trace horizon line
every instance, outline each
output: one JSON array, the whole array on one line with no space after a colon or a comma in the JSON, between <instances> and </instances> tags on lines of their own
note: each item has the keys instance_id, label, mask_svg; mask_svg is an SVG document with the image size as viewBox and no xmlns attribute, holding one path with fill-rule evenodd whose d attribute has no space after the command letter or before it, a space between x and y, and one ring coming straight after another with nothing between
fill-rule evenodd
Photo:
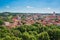
<instances>
[{"instance_id":1,"label":"horizon line","mask_svg":"<svg viewBox=\"0 0 60 40\"><path fill-rule=\"evenodd\" d=\"M39 13L37 12L0 12L1 13ZM52 12L39 12L42 13L54 13ZM56 13L60 13L60 12L54 12Z\"/></svg>"}]
</instances>

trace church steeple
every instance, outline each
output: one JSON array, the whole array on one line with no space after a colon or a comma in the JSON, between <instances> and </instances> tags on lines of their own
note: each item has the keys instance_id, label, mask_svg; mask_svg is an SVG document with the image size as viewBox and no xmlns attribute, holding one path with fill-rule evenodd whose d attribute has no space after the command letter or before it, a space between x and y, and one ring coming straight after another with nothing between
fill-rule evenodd
<instances>
[{"instance_id":1,"label":"church steeple","mask_svg":"<svg viewBox=\"0 0 60 40\"><path fill-rule=\"evenodd\" d=\"M52 13L55 14L55 12Z\"/></svg>"},{"instance_id":2,"label":"church steeple","mask_svg":"<svg viewBox=\"0 0 60 40\"><path fill-rule=\"evenodd\" d=\"M53 16L56 16L55 12L53 12Z\"/></svg>"}]
</instances>

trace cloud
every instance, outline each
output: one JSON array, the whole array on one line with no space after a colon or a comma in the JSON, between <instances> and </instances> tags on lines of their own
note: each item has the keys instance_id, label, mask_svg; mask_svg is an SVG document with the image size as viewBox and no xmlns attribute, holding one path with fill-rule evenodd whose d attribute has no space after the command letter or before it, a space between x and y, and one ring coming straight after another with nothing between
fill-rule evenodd
<instances>
[{"instance_id":1,"label":"cloud","mask_svg":"<svg viewBox=\"0 0 60 40\"><path fill-rule=\"evenodd\" d=\"M45 8L41 8L37 10L43 13L51 13L56 10L52 9L54 8L47 7Z\"/></svg>"},{"instance_id":2,"label":"cloud","mask_svg":"<svg viewBox=\"0 0 60 40\"><path fill-rule=\"evenodd\" d=\"M43 8L41 9L47 10L51 10L53 8L48 7L47 8Z\"/></svg>"},{"instance_id":3,"label":"cloud","mask_svg":"<svg viewBox=\"0 0 60 40\"><path fill-rule=\"evenodd\" d=\"M6 6L6 8L10 8L10 6Z\"/></svg>"},{"instance_id":4,"label":"cloud","mask_svg":"<svg viewBox=\"0 0 60 40\"><path fill-rule=\"evenodd\" d=\"M31 6L26 6L26 8L34 8Z\"/></svg>"},{"instance_id":5,"label":"cloud","mask_svg":"<svg viewBox=\"0 0 60 40\"><path fill-rule=\"evenodd\" d=\"M52 8L47 8L49 10Z\"/></svg>"}]
</instances>

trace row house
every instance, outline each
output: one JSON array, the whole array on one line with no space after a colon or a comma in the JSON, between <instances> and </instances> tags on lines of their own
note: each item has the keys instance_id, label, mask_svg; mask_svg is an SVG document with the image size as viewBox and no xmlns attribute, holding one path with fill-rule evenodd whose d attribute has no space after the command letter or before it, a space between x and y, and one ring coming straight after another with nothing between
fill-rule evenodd
<instances>
[{"instance_id":1,"label":"row house","mask_svg":"<svg viewBox=\"0 0 60 40\"><path fill-rule=\"evenodd\" d=\"M35 23L36 22L32 19L27 19L25 22L26 25L30 25Z\"/></svg>"},{"instance_id":2,"label":"row house","mask_svg":"<svg viewBox=\"0 0 60 40\"><path fill-rule=\"evenodd\" d=\"M5 26L9 27L10 28L14 27L15 28L17 26L22 24L20 19L19 19L16 17L12 18L13 23L12 21L12 23L8 22L4 22Z\"/></svg>"},{"instance_id":3,"label":"row house","mask_svg":"<svg viewBox=\"0 0 60 40\"><path fill-rule=\"evenodd\" d=\"M43 25L49 25L53 24L56 25L60 25L60 16L52 15L48 16L47 16L42 20L44 21L41 21ZM56 19L57 19L57 20L56 21Z\"/></svg>"}]
</instances>

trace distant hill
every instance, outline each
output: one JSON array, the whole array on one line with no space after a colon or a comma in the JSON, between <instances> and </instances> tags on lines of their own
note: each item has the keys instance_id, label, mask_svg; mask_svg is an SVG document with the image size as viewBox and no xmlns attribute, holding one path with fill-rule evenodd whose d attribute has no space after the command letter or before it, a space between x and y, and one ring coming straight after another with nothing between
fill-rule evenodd
<instances>
[{"instance_id":1,"label":"distant hill","mask_svg":"<svg viewBox=\"0 0 60 40\"><path fill-rule=\"evenodd\" d=\"M0 13L0 16L12 15L35 15L33 14L38 15L52 15L54 13L18 13L6 12L2 12L4 13ZM60 15L60 13L55 13L56 15Z\"/></svg>"}]
</instances>

